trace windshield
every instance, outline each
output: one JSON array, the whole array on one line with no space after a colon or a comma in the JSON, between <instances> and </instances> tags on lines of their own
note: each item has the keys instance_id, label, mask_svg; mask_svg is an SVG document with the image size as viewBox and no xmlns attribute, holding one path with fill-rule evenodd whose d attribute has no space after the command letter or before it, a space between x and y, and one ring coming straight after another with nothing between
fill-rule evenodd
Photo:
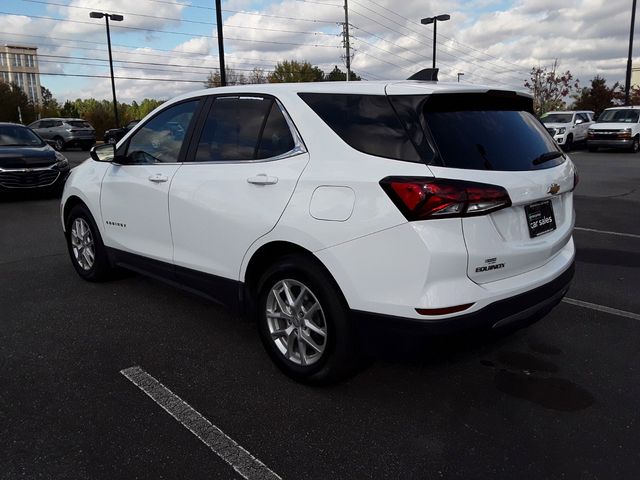
<instances>
[{"instance_id":1,"label":"windshield","mask_svg":"<svg viewBox=\"0 0 640 480\"><path fill-rule=\"evenodd\" d=\"M85 121L81 121L72 120L64 122L73 127L84 128L92 128L90 124Z\"/></svg>"},{"instance_id":2,"label":"windshield","mask_svg":"<svg viewBox=\"0 0 640 480\"><path fill-rule=\"evenodd\" d=\"M572 120L573 114L569 113L550 113L541 117L541 121L546 124L547 123L570 123Z\"/></svg>"},{"instance_id":3,"label":"windshield","mask_svg":"<svg viewBox=\"0 0 640 480\"><path fill-rule=\"evenodd\" d=\"M433 135L444 165L448 167L481 170L510 171L523 171L553 167L564 162L564 157L560 155L547 161L539 161L550 152L560 152L554 141L535 117L530 113L523 111L509 111L473 110L475 111L425 112L428 125Z\"/></svg>"},{"instance_id":4,"label":"windshield","mask_svg":"<svg viewBox=\"0 0 640 480\"><path fill-rule=\"evenodd\" d=\"M639 110L623 109L618 110L605 110L600 116L597 121L597 123L633 123L638 122L639 114Z\"/></svg>"},{"instance_id":5,"label":"windshield","mask_svg":"<svg viewBox=\"0 0 640 480\"><path fill-rule=\"evenodd\" d=\"M39 147L44 145L44 141L28 128L18 125L0 125L0 146L28 146Z\"/></svg>"}]
</instances>

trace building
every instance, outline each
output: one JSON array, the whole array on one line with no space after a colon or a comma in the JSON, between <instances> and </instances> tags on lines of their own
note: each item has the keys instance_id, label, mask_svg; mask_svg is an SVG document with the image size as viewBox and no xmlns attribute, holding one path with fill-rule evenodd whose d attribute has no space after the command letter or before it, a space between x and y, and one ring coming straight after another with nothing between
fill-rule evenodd
<instances>
[{"instance_id":1,"label":"building","mask_svg":"<svg viewBox=\"0 0 640 480\"><path fill-rule=\"evenodd\" d=\"M633 67L632 70L631 82L631 87L640 87L640 67Z\"/></svg>"},{"instance_id":2,"label":"building","mask_svg":"<svg viewBox=\"0 0 640 480\"><path fill-rule=\"evenodd\" d=\"M13 45L6 45L0 46L0 81L17 84L25 93L32 102L41 106L42 102L40 78L37 55L37 47Z\"/></svg>"}]
</instances>

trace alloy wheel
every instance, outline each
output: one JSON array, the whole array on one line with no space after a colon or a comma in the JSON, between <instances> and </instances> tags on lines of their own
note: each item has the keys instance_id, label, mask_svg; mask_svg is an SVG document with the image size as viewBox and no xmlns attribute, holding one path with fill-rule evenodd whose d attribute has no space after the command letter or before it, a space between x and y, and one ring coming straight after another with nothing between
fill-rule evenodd
<instances>
[{"instance_id":1,"label":"alloy wheel","mask_svg":"<svg viewBox=\"0 0 640 480\"><path fill-rule=\"evenodd\" d=\"M278 351L291 362L301 366L310 366L320 360L327 346L327 336L328 332L326 319L320 302L310 289L301 282L291 279L284 279L277 282L270 291L267 298L265 315L270 336Z\"/></svg>"},{"instance_id":2,"label":"alloy wheel","mask_svg":"<svg viewBox=\"0 0 640 480\"><path fill-rule=\"evenodd\" d=\"M62 139L58 138L56 139L55 140L55 149L59 151L61 151L64 147L64 142Z\"/></svg>"},{"instance_id":3,"label":"alloy wheel","mask_svg":"<svg viewBox=\"0 0 640 480\"><path fill-rule=\"evenodd\" d=\"M91 269L95 262L95 248L92 234L88 224L83 218L76 218L73 223L71 229L71 241L72 249L75 261L83 270L87 271Z\"/></svg>"}]
</instances>

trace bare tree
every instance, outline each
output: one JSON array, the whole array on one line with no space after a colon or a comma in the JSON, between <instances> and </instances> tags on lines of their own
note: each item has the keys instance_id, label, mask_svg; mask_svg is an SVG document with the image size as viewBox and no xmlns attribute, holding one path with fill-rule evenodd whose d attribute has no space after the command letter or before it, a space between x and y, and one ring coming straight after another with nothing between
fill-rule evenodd
<instances>
[{"instance_id":1,"label":"bare tree","mask_svg":"<svg viewBox=\"0 0 640 480\"><path fill-rule=\"evenodd\" d=\"M227 85L240 85L248 83L246 79L244 74L235 70L231 68L225 67ZM215 70L210 72L207 78L204 83L205 87L208 88L218 87L221 86L221 79L220 75L219 70Z\"/></svg>"},{"instance_id":2,"label":"bare tree","mask_svg":"<svg viewBox=\"0 0 640 480\"><path fill-rule=\"evenodd\" d=\"M575 79L569 70L563 73L557 74L557 60L555 60L552 69L548 70L544 67L533 67L531 70L530 79L525 81L524 86L530 90L534 97L534 108L537 115L540 115L548 111L565 108L565 103L564 98L571 94L574 90L579 88L579 81Z\"/></svg>"}]
</instances>

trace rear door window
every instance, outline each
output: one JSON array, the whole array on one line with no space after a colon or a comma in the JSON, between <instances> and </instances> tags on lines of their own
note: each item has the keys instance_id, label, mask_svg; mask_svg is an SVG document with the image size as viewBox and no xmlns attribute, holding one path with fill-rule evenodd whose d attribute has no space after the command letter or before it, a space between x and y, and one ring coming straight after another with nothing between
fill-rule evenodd
<instances>
[{"instance_id":1,"label":"rear door window","mask_svg":"<svg viewBox=\"0 0 640 480\"><path fill-rule=\"evenodd\" d=\"M92 128L90 124L88 122L84 121L80 121L70 120L72 121L67 121L66 123L73 127L82 128Z\"/></svg>"},{"instance_id":2,"label":"rear door window","mask_svg":"<svg viewBox=\"0 0 640 480\"><path fill-rule=\"evenodd\" d=\"M249 96L234 96L232 97L219 97L215 99L204 124L195 155L195 162L242 161L271 158L285 153L295 148L294 140L285 118L276 101L272 97Z\"/></svg>"}]
</instances>

